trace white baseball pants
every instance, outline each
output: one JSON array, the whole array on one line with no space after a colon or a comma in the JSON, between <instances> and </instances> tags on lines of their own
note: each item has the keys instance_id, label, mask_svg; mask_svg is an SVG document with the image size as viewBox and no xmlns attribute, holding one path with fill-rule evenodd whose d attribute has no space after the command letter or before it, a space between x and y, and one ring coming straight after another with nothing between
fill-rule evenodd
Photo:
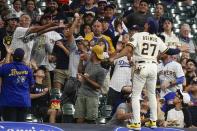
<instances>
[{"instance_id":1,"label":"white baseball pants","mask_svg":"<svg viewBox=\"0 0 197 131\"><path fill-rule=\"evenodd\" d=\"M140 100L142 91L144 87L146 87L148 95L150 110L150 120L155 121L157 120L157 108L156 93L156 89L157 71L157 67L156 63L142 63L138 65L142 67L142 68L138 74L138 72L134 72L133 81L132 99L132 103L133 117L133 123L141 123L140 118Z\"/></svg>"}]
</instances>

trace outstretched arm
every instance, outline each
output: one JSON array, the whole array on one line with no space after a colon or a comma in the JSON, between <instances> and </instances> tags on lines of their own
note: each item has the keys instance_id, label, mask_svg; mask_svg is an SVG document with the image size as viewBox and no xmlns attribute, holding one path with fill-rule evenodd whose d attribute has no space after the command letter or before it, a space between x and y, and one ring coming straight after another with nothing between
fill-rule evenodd
<instances>
[{"instance_id":1,"label":"outstretched arm","mask_svg":"<svg viewBox=\"0 0 197 131\"><path fill-rule=\"evenodd\" d=\"M72 44L74 40L74 35L73 37L74 31L77 27L77 25L80 21L81 17L77 15L76 14L73 22L68 32L66 31L65 30L64 35L65 35L69 36L67 38L67 42L68 44Z\"/></svg>"},{"instance_id":2,"label":"outstretched arm","mask_svg":"<svg viewBox=\"0 0 197 131\"><path fill-rule=\"evenodd\" d=\"M30 27L27 34L26 35L33 33L37 33L49 28L56 26L60 26L57 24L59 23L53 22L50 23L42 26L38 26Z\"/></svg>"},{"instance_id":3,"label":"outstretched arm","mask_svg":"<svg viewBox=\"0 0 197 131\"><path fill-rule=\"evenodd\" d=\"M50 27L46 29L42 30L37 33L38 36L47 32L55 30L60 28L64 28L64 26L60 25L58 26L56 26Z\"/></svg>"},{"instance_id":4,"label":"outstretched arm","mask_svg":"<svg viewBox=\"0 0 197 131\"><path fill-rule=\"evenodd\" d=\"M124 56L127 56L130 52L132 55L133 49L133 47L129 45L127 45L121 52L113 57L110 58L110 62L113 62L114 60Z\"/></svg>"},{"instance_id":5,"label":"outstretched arm","mask_svg":"<svg viewBox=\"0 0 197 131\"><path fill-rule=\"evenodd\" d=\"M165 51L167 52L164 52L165 54L170 55L176 55L180 53L181 52L188 52L189 50L189 46L187 45L183 45L175 49L171 48L169 48Z\"/></svg>"}]
</instances>

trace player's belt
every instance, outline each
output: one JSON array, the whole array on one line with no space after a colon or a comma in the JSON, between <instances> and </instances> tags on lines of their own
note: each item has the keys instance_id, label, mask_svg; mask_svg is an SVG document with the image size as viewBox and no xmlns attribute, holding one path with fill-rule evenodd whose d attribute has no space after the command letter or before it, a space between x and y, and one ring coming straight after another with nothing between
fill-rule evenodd
<instances>
[{"instance_id":1,"label":"player's belt","mask_svg":"<svg viewBox=\"0 0 197 131\"><path fill-rule=\"evenodd\" d=\"M157 63L154 61L137 61L137 63Z\"/></svg>"}]
</instances>

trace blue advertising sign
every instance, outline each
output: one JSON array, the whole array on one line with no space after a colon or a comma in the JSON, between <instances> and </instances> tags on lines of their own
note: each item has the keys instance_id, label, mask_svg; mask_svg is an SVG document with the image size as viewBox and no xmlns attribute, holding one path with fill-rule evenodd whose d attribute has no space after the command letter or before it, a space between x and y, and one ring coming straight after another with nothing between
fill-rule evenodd
<instances>
[{"instance_id":1,"label":"blue advertising sign","mask_svg":"<svg viewBox=\"0 0 197 131\"><path fill-rule=\"evenodd\" d=\"M64 131L64 130L58 127L53 126L44 124L36 123L19 122L18 122L0 122L0 131Z\"/></svg>"}]
</instances>

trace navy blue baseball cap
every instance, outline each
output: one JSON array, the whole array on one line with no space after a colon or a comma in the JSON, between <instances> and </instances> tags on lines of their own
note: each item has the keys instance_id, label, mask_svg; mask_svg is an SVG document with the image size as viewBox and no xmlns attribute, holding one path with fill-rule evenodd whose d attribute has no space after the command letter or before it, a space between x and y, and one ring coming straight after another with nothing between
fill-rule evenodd
<instances>
[{"instance_id":1,"label":"navy blue baseball cap","mask_svg":"<svg viewBox=\"0 0 197 131\"><path fill-rule=\"evenodd\" d=\"M148 32L152 34L156 33L155 34L157 33L159 28L159 24L154 18L150 17L148 17L146 21L146 22L149 26Z\"/></svg>"},{"instance_id":2,"label":"navy blue baseball cap","mask_svg":"<svg viewBox=\"0 0 197 131\"><path fill-rule=\"evenodd\" d=\"M22 48L18 48L16 49L15 50L13 56L14 60L19 61L23 60L25 53L23 49Z\"/></svg>"},{"instance_id":3,"label":"navy blue baseball cap","mask_svg":"<svg viewBox=\"0 0 197 131\"><path fill-rule=\"evenodd\" d=\"M108 10L106 9L110 8L114 10L116 7L116 5L111 3L108 3L104 8L104 10Z\"/></svg>"},{"instance_id":4,"label":"navy blue baseball cap","mask_svg":"<svg viewBox=\"0 0 197 131\"><path fill-rule=\"evenodd\" d=\"M140 28L140 26L138 25L134 25L129 29L132 30L139 30Z\"/></svg>"},{"instance_id":5,"label":"navy blue baseball cap","mask_svg":"<svg viewBox=\"0 0 197 131\"><path fill-rule=\"evenodd\" d=\"M168 102L169 101L173 101L176 95L176 92L170 92L168 93L164 96L165 102L165 103L161 108L162 111L165 112L168 110L169 110L169 108L173 107L169 105Z\"/></svg>"}]
</instances>

